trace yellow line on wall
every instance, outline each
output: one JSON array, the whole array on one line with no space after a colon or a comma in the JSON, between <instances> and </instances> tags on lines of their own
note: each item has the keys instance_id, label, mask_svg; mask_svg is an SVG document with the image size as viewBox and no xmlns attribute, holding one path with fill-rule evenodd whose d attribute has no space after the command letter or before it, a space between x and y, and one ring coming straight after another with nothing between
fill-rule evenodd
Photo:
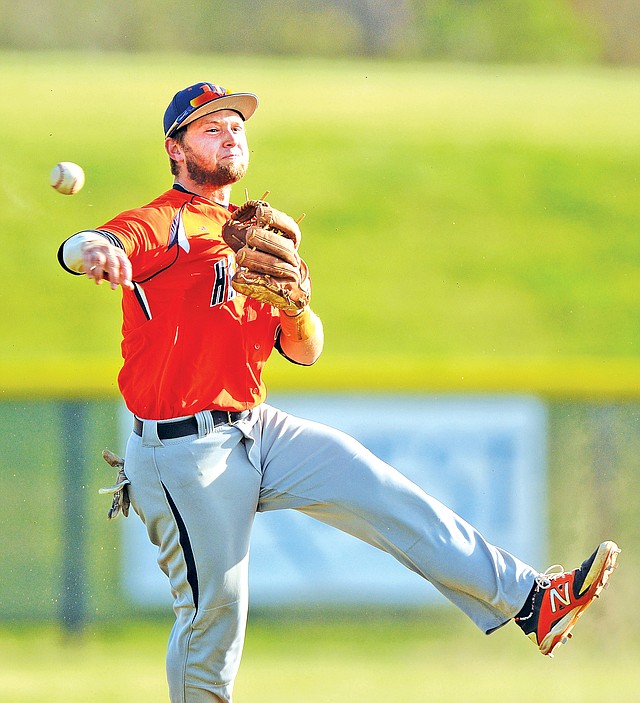
<instances>
[{"instance_id":1,"label":"yellow line on wall","mask_svg":"<svg viewBox=\"0 0 640 703\"><path fill-rule=\"evenodd\" d=\"M554 398L568 398L602 400L640 400L640 359L606 359L584 358L545 360L501 359L424 359L420 360L394 359L322 359L312 368L297 367L279 359L272 360L265 375L268 387L274 391L329 392L504 393L529 393ZM117 377L120 361L112 359L34 359L0 361L0 399L33 398L80 398L93 399L118 398Z\"/></svg>"}]
</instances>

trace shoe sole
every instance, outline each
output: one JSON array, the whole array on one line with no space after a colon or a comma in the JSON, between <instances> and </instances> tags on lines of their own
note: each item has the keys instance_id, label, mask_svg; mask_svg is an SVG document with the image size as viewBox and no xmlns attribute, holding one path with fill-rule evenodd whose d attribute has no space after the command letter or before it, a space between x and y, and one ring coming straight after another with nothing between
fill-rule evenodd
<instances>
[{"instance_id":1,"label":"shoe sole","mask_svg":"<svg viewBox=\"0 0 640 703\"><path fill-rule=\"evenodd\" d=\"M600 545L590 571L594 571L592 587L593 591L591 596L585 603L571 611L554 626L539 645L540 652L544 655L552 657L555 649L559 646L566 643L568 639L572 637L571 631L588 606L598 597L603 589L607 587L610 575L617 566L617 558L621 551L615 542L607 541Z\"/></svg>"}]
</instances>

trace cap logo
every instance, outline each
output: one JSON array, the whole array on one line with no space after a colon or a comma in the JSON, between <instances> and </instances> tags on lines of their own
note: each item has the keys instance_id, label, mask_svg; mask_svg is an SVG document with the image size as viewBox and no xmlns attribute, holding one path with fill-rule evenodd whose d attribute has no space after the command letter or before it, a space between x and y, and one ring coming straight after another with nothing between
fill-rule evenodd
<instances>
[{"instance_id":1,"label":"cap logo","mask_svg":"<svg viewBox=\"0 0 640 703\"><path fill-rule=\"evenodd\" d=\"M214 85L205 84L201 86L202 93L191 100L190 105L195 109L213 100L228 95L227 91L222 87Z\"/></svg>"}]
</instances>

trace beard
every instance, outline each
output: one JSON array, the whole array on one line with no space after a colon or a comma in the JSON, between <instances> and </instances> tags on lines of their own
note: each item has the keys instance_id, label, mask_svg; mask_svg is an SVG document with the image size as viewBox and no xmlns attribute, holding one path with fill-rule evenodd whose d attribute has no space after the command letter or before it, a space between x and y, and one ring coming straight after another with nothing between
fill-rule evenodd
<instances>
[{"instance_id":1,"label":"beard","mask_svg":"<svg viewBox=\"0 0 640 703\"><path fill-rule=\"evenodd\" d=\"M243 178L246 173L248 164L246 160L241 162L234 161L229 163L219 164L213 168L209 167L198 160L190 149L185 149L185 164L188 174L192 181L201 186L207 186L217 188L234 184Z\"/></svg>"}]
</instances>

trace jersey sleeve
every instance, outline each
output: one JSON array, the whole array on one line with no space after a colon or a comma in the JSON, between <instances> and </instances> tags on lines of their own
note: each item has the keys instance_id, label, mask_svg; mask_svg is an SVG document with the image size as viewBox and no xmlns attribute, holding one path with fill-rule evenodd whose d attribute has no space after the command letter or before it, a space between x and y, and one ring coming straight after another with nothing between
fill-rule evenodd
<instances>
[{"instance_id":1,"label":"jersey sleeve","mask_svg":"<svg viewBox=\"0 0 640 703\"><path fill-rule=\"evenodd\" d=\"M129 258L140 252L150 249L153 236L153 224L143 217L138 210L130 210L115 217L97 229L83 230L83 232L94 234L104 238L113 246L123 250ZM60 245L57 258L63 269L72 274L79 276L79 272L70 267L65 259L65 245L76 235L72 235Z\"/></svg>"},{"instance_id":2,"label":"jersey sleeve","mask_svg":"<svg viewBox=\"0 0 640 703\"><path fill-rule=\"evenodd\" d=\"M152 242L155 238L154 233L154 223L150 219L148 213L145 218L137 210L131 210L117 216L100 227L97 231L108 238L114 246L119 246L124 250L128 257L147 250L152 246Z\"/></svg>"}]
</instances>

